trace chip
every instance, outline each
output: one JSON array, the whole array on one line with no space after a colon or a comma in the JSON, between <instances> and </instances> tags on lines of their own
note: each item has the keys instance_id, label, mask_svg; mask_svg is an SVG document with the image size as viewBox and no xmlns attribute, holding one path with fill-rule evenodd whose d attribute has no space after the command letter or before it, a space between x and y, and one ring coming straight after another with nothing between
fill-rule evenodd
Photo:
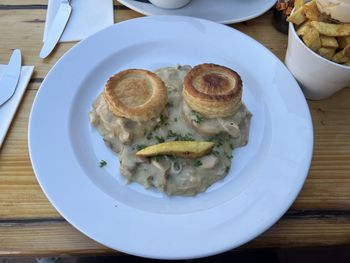
<instances>
[{"instance_id":1,"label":"chip","mask_svg":"<svg viewBox=\"0 0 350 263\"><path fill-rule=\"evenodd\" d=\"M339 47L339 45L335 37L331 37L322 35L320 35L320 38L322 47L326 47L337 48Z\"/></svg>"},{"instance_id":2,"label":"chip","mask_svg":"<svg viewBox=\"0 0 350 263\"><path fill-rule=\"evenodd\" d=\"M346 36L350 35L350 24L334 24L316 21L312 21L311 24L319 33L328 36L337 37Z\"/></svg>"},{"instance_id":3,"label":"chip","mask_svg":"<svg viewBox=\"0 0 350 263\"><path fill-rule=\"evenodd\" d=\"M318 31L312 27L310 27L306 34L303 35L302 38L304 42L311 50L315 51L321 48L321 43L320 36Z\"/></svg>"},{"instance_id":4,"label":"chip","mask_svg":"<svg viewBox=\"0 0 350 263\"><path fill-rule=\"evenodd\" d=\"M300 8L292 13L288 18L287 20L288 22L292 22L294 24L299 25L303 23L306 19L306 16L305 16L303 7Z\"/></svg>"}]
</instances>

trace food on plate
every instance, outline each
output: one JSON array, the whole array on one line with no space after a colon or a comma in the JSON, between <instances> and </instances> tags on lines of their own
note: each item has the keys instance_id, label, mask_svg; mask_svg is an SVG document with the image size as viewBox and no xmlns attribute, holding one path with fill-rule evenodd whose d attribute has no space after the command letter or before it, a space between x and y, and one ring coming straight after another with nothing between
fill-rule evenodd
<instances>
[{"instance_id":1,"label":"food on plate","mask_svg":"<svg viewBox=\"0 0 350 263\"><path fill-rule=\"evenodd\" d=\"M190 158L196 158L201 157L207 154L212 150L214 146L214 142L196 141L169 141L171 142L166 142L150 146L147 147L135 153L137 156L146 157L150 157L160 155L170 155L179 157Z\"/></svg>"},{"instance_id":2,"label":"food on plate","mask_svg":"<svg viewBox=\"0 0 350 263\"><path fill-rule=\"evenodd\" d=\"M107 145L118 155L120 163L120 170L127 183L136 182L147 188L154 187L169 195L195 195L206 190L209 186L227 175L231 166L233 149L247 144L248 140L251 114L241 100L242 92L242 81L237 73L227 68L212 64L203 64L192 68L188 66L166 67L157 70L153 73L148 71L135 69L120 72L107 81L104 91L99 95L93 104L92 109L89 115L91 124L95 126ZM190 105L186 102L185 95L189 97ZM213 104L217 109L212 110ZM144 110L137 110L138 106ZM189 92L185 92L186 86Z\"/></svg>"},{"instance_id":3,"label":"food on plate","mask_svg":"<svg viewBox=\"0 0 350 263\"><path fill-rule=\"evenodd\" d=\"M347 66L350 60L350 32L350 0L313 0L302 4L298 3L298 8L295 8L293 12L288 19L288 21L296 25L296 31L307 47L314 51L323 57L337 63Z\"/></svg>"},{"instance_id":4,"label":"food on plate","mask_svg":"<svg viewBox=\"0 0 350 263\"><path fill-rule=\"evenodd\" d=\"M164 109L167 99L167 90L162 80L154 73L146 70L136 69L128 69L120 72L110 77L105 86L103 94L111 112L120 117L124 117L136 121L146 121L159 116L160 112Z\"/></svg>"},{"instance_id":5,"label":"food on plate","mask_svg":"<svg viewBox=\"0 0 350 263\"><path fill-rule=\"evenodd\" d=\"M242 88L242 81L239 75L235 71L223 66L212 64L202 64L196 66L189 71L185 77L183 87L183 98L190 108L207 118L220 118L234 115L241 106Z\"/></svg>"}]
</instances>

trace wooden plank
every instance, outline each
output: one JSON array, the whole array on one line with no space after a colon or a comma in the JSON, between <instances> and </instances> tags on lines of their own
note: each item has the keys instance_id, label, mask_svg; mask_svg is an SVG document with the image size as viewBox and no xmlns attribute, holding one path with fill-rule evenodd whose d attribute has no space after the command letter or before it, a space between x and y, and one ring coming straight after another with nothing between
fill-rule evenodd
<instances>
[{"instance_id":1,"label":"wooden plank","mask_svg":"<svg viewBox=\"0 0 350 263\"><path fill-rule=\"evenodd\" d=\"M0 10L0 31L2 34L2 47L0 50L0 63L5 63L7 62L13 48L21 48L25 64L36 66L34 78L44 78L49 70L64 53L72 47L74 43L60 43L51 56L45 60L41 60L38 56L42 43L42 37L46 13L46 9L22 10ZM271 25L271 11L269 13L245 23L240 23L232 27L244 32L257 40L267 47L273 52L283 61L287 43L287 37L273 29ZM131 10L115 10L116 23L127 19L139 17L143 15ZM12 34L15 28L17 34Z\"/></svg>"},{"instance_id":2,"label":"wooden plank","mask_svg":"<svg viewBox=\"0 0 350 263\"><path fill-rule=\"evenodd\" d=\"M2 35L1 38L0 63L7 63L11 54L13 49L20 48L22 52L23 64L28 65L35 65L35 71L32 78L43 79L51 68L64 53L72 47L76 43L60 43L50 56L47 59L43 60L39 58L39 53L42 46L42 40L46 13L45 9L24 10L20 9L10 10L0 10L0 31ZM130 10L115 10L116 14L117 22L130 18L142 16L139 14ZM17 33L14 34L14 29Z\"/></svg>"},{"instance_id":3,"label":"wooden plank","mask_svg":"<svg viewBox=\"0 0 350 263\"><path fill-rule=\"evenodd\" d=\"M65 221L53 220L54 221L32 222L22 222L10 223L0 222L0 256L56 256L89 255L118 253L101 245L82 234ZM269 248L327 246L349 244L350 240L350 218L336 219L282 219L275 225L261 236L245 245L239 249L256 248Z\"/></svg>"},{"instance_id":4,"label":"wooden plank","mask_svg":"<svg viewBox=\"0 0 350 263\"><path fill-rule=\"evenodd\" d=\"M59 216L55 209L51 205L46 198L40 188L34 175L29 157L27 136L28 126L28 120L31 107L36 91L34 90L28 90L25 95L20 106L14 121L11 126L3 147L0 151L0 218L32 217L40 215L39 217L47 216L48 217L55 217ZM28 85L30 89L37 88L38 83Z\"/></svg>"}]
</instances>

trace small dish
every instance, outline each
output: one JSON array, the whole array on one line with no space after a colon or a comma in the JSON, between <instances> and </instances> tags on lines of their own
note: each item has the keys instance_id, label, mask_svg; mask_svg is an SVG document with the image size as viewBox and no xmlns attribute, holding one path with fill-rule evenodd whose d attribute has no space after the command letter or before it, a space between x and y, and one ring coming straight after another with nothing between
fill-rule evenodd
<instances>
[{"instance_id":1,"label":"small dish","mask_svg":"<svg viewBox=\"0 0 350 263\"><path fill-rule=\"evenodd\" d=\"M321 56L307 47L297 34L293 24L289 22L288 45L285 60L285 64L294 76L299 82L306 98L314 100L320 100L328 97L345 87L350 86L350 67L335 63Z\"/></svg>"}]
</instances>

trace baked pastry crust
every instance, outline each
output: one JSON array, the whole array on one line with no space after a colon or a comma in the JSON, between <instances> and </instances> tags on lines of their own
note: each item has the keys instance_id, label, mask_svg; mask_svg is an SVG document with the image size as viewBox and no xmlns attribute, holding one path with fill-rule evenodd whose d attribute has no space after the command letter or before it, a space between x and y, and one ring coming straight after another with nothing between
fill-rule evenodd
<instances>
[{"instance_id":1,"label":"baked pastry crust","mask_svg":"<svg viewBox=\"0 0 350 263\"><path fill-rule=\"evenodd\" d=\"M190 108L198 112L207 118L217 118L230 116L236 113L241 105L242 91L242 81L238 73L226 67L214 64L200 64L190 70L185 77L183 87L183 98Z\"/></svg>"},{"instance_id":2,"label":"baked pastry crust","mask_svg":"<svg viewBox=\"0 0 350 263\"><path fill-rule=\"evenodd\" d=\"M105 86L103 95L108 105L110 111L118 117L124 117L138 122L146 121L158 117L165 107L167 102L167 89L163 81L155 74L147 70L139 69L128 69L120 72L110 77Z\"/></svg>"}]
</instances>

